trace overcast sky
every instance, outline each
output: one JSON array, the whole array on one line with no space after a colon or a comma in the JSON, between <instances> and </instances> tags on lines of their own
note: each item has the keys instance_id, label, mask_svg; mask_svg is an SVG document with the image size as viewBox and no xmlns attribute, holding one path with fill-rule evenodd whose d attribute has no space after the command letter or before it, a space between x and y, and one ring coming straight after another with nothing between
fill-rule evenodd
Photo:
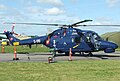
<instances>
[{"instance_id":1,"label":"overcast sky","mask_svg":"<svg viewBox=\"0 0 120 81\"><path fill-rule=\"evenodd\" d=\"M67 24L71 24L78 21L86 19L92 19L93 21L94 22L84 23L85 24L120 24L120 0L0 0L0 32L2 32L6 29L11 31L12 28L10 27L13 25L7 25L2 23L7 22L28 22L45 23L58 23ZM24 33L28 35L45 35L48 30L53 30L57 29L57 27L43 26L34 26L20 25L16 25L15 27L15 31L19 33ZM119 31L120 31L120 27L80 27L80 29L88 30L92 30L98 32L96 33L102 34L106 32Z\"/></svg>"}]
</instances>

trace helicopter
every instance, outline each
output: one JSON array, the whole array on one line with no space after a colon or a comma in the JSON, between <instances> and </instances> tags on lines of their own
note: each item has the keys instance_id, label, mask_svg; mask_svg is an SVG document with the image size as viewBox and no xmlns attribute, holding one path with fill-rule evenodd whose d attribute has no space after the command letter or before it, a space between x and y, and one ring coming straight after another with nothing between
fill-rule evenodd
<instances>
[{"instance_id":1,"label":"helicopter","mask_svg":"<svg viewBox=\"0 0 120 81\"><path fill-rule=\"evenodd\" d=\"M17 38L13 36L13 34L17 34L13 31L13 27L12 30L12 32L6 30L4 33L1 34L5 34L9 40L12 45L17 42L17 45L29 45L30 49L31 47L31 45L36 44L42 44L51 49L53 49L53 56L56 56L56 52L61 53L65 53L65 55L69 55L70 47L72 50L72 54L78 53L82 54L80 53L88 53L89 56L92 56L93 55L92 52L104 51L106 53L112 53L116 51L114 50L118 48L118 45L112 42L106 41L101 38L96 32L88 30L82 30L75 27L84 26L120 26L120 25L79 25L82 23L91 21L93 21L88 19L88 20L79 21L79 22L71 24L71 25L54 24L48 24L32 23L5 23L8 24L18 24L35 25L42 25L53 26L57 26L60 28L47 35L43 36L41 36L33 38L26 39L22 40L18 39Z\"/></svg>"}]
</instances>

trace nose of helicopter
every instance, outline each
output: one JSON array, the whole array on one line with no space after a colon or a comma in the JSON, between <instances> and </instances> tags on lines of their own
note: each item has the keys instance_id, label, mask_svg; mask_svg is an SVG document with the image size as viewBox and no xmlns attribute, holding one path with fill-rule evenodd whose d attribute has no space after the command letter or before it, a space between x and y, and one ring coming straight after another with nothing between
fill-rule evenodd
<instances>
[{"instance_id":1,"label":"nose of helicopter","mask_svg":"<svg viewBox=\"0 0 120 81\"><path fill-rule=\"evenodd\" d=\"M118 45L114 43L106 41L102 41L102 43L101 44L103 48L110 48L114 49L118 48Z\"/></svg>"},{"instance_id":2,"label":"nose of helicopter","mask_svg":"<svg viewBox=\"0 0 120 81\"><path fill-rule=\"evenodd\" d=\"M111 43L111 47L114 49L117 49L118 47L118 45L114 43Z\"/></svg>"},{"instance_id":3,"label":"nose of helicopter","mask_svg":"<svg viewBox=\"0 0 120 81\"><path fill-rule=\"evenodd\" d=\"M118 45L114 43L106 41L101 41L100 48L98 48L104 50L105 53L111 53L115 52L115 49L118 48Z\"/></svg>"}]
</instances>

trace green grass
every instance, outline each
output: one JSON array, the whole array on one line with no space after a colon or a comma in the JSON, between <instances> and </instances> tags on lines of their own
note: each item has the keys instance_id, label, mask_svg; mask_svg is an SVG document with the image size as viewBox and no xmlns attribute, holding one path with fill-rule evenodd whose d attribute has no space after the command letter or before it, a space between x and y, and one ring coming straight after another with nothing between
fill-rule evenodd
<instances>
[{"instance_id":1,"label":"green grass","mask_svg":"<svg viewBox=\"0 0 120 81\"><path fill-rule=\"evenodd\" d=\"M117 49L116 50L116 51L120 51L120 48L119 48Z\"/></svg>"},{"instance_id":2,"label":"green grass","mask_svg":"<svg viewBox=\"0 0 120 81\"><path fill-rule=\"evenodd\" d=\"M89 60L85 61L81 60L83 61L75 61L67 62L69 61L63 62L53 63L51 64L39 62L6 62L1 62L0 65L0 81L120 81L120 61L118 60Z\"/></svg>"},{"instance_id":3,"label":"green grass","mask_svg":"<svg viewBox=\"0 0 120 81\"><path fill-rule=\"evenodd\" d=\"M29 53L38 52L49 52L49 48L45 47L46 46L38 45L37 48L34 44L31 49L27 46L16 46L17 48L17 52L31 52ZM5 53L13 53L14 51L14 46L7 46L3 47L5 48ZM0 46L0 50L3 50L1 48Z\"/></svg>"}]
</instances>

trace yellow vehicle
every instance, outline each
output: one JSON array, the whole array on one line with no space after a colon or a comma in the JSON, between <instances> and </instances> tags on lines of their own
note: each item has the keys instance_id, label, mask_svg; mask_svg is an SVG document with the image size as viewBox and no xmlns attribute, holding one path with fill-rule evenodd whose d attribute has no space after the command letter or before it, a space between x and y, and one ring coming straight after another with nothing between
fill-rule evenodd
<instances>
[{"instance_id":1,"label":"yellow vehicle","mask_svg":"<svg viewBox=\"0 0 120 81\"><path fill-rule=\"evenodd\" d=\"M9 45L9 40L7 39L2 39L1 45Z\"/></svg>"}]
</instances>

